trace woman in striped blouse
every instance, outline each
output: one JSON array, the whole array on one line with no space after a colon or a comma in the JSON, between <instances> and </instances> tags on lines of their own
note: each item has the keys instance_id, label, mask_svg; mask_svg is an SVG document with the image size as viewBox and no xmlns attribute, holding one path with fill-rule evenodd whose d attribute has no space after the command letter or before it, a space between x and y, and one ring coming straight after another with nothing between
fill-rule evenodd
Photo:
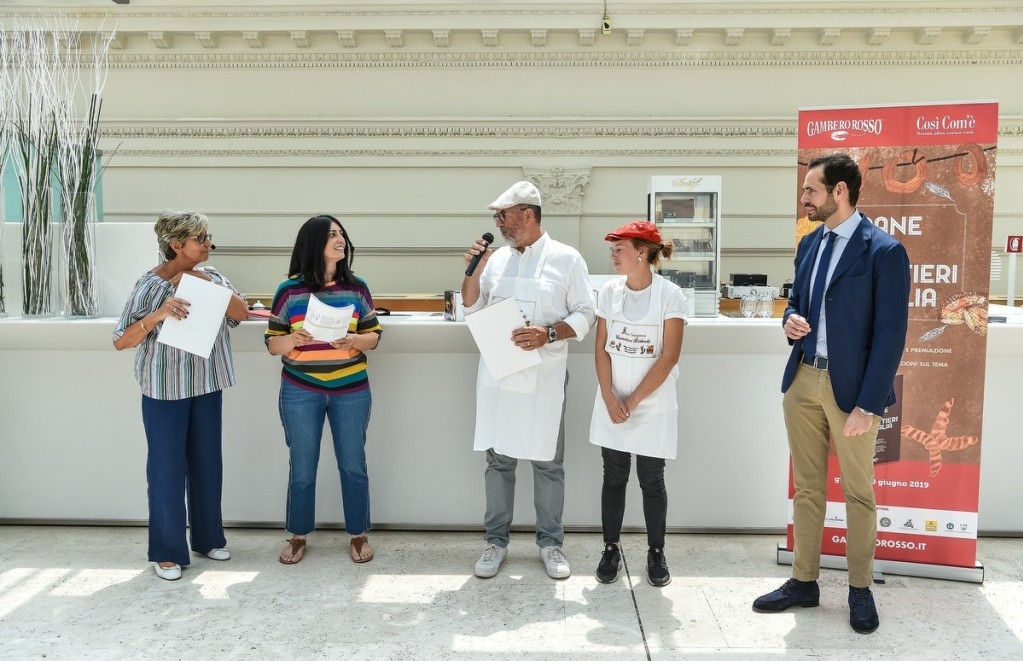
<instances>
[{"instance_id":1,"label":"woman in striped blouse","mask_svg":"<svg viewBox=\"0 0 1023 661\"><path fill-rule=\"evenodd\" d=\"M136 283L112 336L116 350L138 347L135 359L135 376L142 389L142 416L148 444L147 471L149 514L148 556L158 577L173 581L181 577L181 567L189 564L189 549L215 560L229 560L222 520L222 390L235 384L228 328L247 318L247 305L230 282L213 268L197 266L208 258L212 246L207 217L199 213L168 211L160 215L155 226L162 263L144 274ZM190 303L174 294L182 275L188 274L231 289L231 300L208 359L156 341L165 318L186 319ZM187 496L190 542L186 544L186 500Z\"/></svg>"},{"instance_id":2,"label":"woman in striped blouse","mask_svg":"<svg viewBox=\"0 0 1023 661\"><path fill-rule=\"evenodd\" d=\"M350 555L357 564L374 558L366 534L370 526L369 486L365 452L366 432L372 407L365 352L377 347L381 333L370 291L364 281L351 272L355 249L339 220L326 214L309 219L299 230L289 266L289 277L280 284L274 297L265 338L269 353L283 357L279 408L290 456L286 527L291 537L278 559L284 564L296 564L304 555L307 535L314 529L315 484L324 419L329 422L337 465L340 473L345 528L350 535ZM332 308L353 308L347 335L329 342L316 340L304 326L311 296Z\"/></svg>"}]
</instances>

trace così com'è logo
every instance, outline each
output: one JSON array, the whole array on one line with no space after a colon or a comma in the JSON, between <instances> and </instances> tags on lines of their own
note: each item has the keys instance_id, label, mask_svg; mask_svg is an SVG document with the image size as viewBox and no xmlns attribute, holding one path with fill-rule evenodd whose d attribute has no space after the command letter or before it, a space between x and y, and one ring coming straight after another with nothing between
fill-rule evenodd
<instances>
[{"instance_id":1,"label":"cos\u00ec com'\u00e8 logo","mask_svg":"<svg viewBox=\"0 0 1023 661\"><path fill-rule=\"evenodd\" d=\"M879 118L865 119L844 119L812 120L807 122L806 131L807 137L813 137L821 134L830 133L830 138L836 142L841 142L852 136L860 136L868 134L881 135L883 128L883 119Z\"/></svg>"}]
</instances>

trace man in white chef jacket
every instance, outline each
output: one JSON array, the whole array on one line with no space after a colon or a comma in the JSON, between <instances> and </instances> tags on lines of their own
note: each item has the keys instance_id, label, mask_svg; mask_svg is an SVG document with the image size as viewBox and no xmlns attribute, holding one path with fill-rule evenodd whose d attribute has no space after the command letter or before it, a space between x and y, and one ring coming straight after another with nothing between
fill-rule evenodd
<instances>
[{"instance_id":1,"label":"man in white chef jacket","mask_svg":"<svg viewBox=\"0 0 1023 661\"><path fill-rule=\"evenodd\" d=\"M474 450L486 452L485 490L486 494L486 546L475 566L475 575L484 578L495 576L506 556L513 513L516 466L519 459L530 459L533 469L536 539L548 576L567 579L572 570L562 550L564 535L562 516L564 501L564 404L567 381L568 339L582 340L595 321L595 306L589 282L587 265L578 251L551 238L541 227L541 199L539 190L531 182L519 181L488 206L507 246L491 251L483 240L477 240L464 256L467 264L477 255L482 256L478 267L463 282L461 292L467 315L506 298L515 298L525 322L508 339L524 350L540 352L541 364L494 381L481 359L478 371Z\"/></svg>"}]
</instances>

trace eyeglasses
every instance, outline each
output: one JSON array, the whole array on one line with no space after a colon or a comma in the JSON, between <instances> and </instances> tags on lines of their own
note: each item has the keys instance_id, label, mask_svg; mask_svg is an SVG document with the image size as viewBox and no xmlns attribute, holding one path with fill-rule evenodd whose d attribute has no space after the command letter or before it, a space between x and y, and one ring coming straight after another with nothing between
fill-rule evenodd
<instances>
[{"instance_id":1,"label":"eyeglasses","mask_svg":"<svg viewBox=\"0 0 1023 661\"><path fill-rule=\"evenodd\" d=\"M213 237L212 233L205 233L205 232L198 235L190 238L195 238L200 244L204 244L208 241L212 241Z\"/></svg>"},{"instance_id":2,"label":"eyeglasses","mask_svg":"<svg viewBox=\"0 0 1023 661\"><path fill-rule=\"evenodd\" d=\"M529 208L528 206L521 206L519 207L515 207L508 209L497 211L492 217L493 221L498 221L505 222L507 213L514 211L523 211Z\"/></svg>"}]
</instances>

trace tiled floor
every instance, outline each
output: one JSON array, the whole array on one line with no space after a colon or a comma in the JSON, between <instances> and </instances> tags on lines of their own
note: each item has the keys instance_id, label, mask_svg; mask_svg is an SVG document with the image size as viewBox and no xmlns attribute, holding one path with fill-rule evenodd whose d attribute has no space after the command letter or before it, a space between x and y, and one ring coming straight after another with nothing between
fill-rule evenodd
<instances>
[{"instance_id":1,"label":"tiled floor","mask_svg":"<svg viewBox=\"0 0 1023 661\"><path fill-rule=\"evenodd\" d=\"M530 534L515 534L509 556L496 579L473 578L472 566L482 545L479 533L374 532L375 561L355 566L347 557L347 536L335 530L314 533L304 562L291 567L275 561L286 535L278 530L230 529L227 534L234 559L221 564L198 556L177 583L158 580L146 562L145 528L0 526L0 659L264 659L349 658L646 659L730 658L923 659L1023 659L1023 539L981 539L978 554L987 571L984 585L892 576L875 589L882 627L872 635L857 635L848 627L845 572L824 570L821 607L768 616L751 611L752 599L782 583L791 568L775 564L776 536L670 535L666 554L675 580L662 590L645 583L645 538L628 534L623 545L630 575L611 585L598 584L592 576L601 548L599 534L569 534L564 548L575 573L561 582L547 578Z\"/></svg>"}]
</instances>

